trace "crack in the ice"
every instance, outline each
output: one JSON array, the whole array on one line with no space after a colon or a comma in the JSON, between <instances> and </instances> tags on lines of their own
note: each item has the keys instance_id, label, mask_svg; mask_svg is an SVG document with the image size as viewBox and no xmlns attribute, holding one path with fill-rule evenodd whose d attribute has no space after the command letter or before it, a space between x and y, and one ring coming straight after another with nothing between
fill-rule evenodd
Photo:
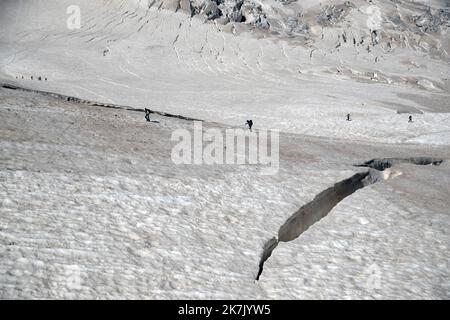
<instances>
[{"instance_id":1,"label":"crack in the ice","mask_svg":"<svg viewBox=\"0 0 450 320\"><path fill-rule=\"evenodd\" d=\"M49 96L54 98L72 102L73 103L83 104L100 107L107 108L124 110L129 111L142 112L146 111L142 108L133 108L129 106L115 104L113 103L107 103L101 102L78 98L73 96L69 96L61 94L39 90L31 89L17 86L12 84L0 83L0 88L12 90L21 90L21 91L37 93L45 96ZM182 120L193 121L202 121L204 120L169 113L161 111L151 110L150 109L150 113L156 114L161 116L173 118L177 118Z\"/></svg>"},{"instance_id":2,"label":"crack in the ice","mask_svg":"<svg viewBox=\"0 0 450 320\"><path fill-rule=\"evenodd\" d=\"M373 159L368 161L354 166L367 167L382 171L393 166L394 164L408 163L416 165L440 165L444 160L431 157L413 157L409 158L389 158Z\"/></svg>"},{"instance_id":3,"label":"crack in the ice","mask_svg":"<svg viewBox=\"0 0 450 320\"><path fill-rule=\"evenodd\" d=\"M287 219L283 225L279 228L278 237L271 238L264 246L259 265L259 269L256 278L258 281L263 271L264 264L270 257L280 241L284 242L288 242L296 239L311 226L326 216L338 203L358 190L375 183L388 179L391 176L380 173L396 164L405 163L409 163L417 165L440 165L444 160L430 157L412 157L410 158L390 158L374 159L354 166L363 167L370 167L368 171L356 173L352 176L337 183L316 195L313 200L303 206Z\"/></svg>"}]
</instances>

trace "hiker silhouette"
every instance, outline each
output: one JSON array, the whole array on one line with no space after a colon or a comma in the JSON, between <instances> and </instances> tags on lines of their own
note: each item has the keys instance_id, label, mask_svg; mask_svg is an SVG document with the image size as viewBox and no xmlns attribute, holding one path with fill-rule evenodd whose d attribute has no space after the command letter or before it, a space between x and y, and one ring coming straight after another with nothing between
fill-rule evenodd
<instances>
[{"instance_id":1,"label":"hiker silhouette","mask_svg":"<svg viewBox=\"0 0 450 320\"><path fill-rule=\"evenodd\" d=\"M252 131L253 121L251 120L247 120L246 123L246 125L248 125L250 131Z\"/></svg>"}]
</instances>

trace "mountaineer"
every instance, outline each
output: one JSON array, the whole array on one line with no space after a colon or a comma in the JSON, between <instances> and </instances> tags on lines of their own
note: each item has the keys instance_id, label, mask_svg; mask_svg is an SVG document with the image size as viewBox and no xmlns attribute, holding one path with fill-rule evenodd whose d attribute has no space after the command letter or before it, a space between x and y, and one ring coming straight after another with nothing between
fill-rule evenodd
<instances>
[{"instance_id":1,"label":"mountaineer","mask_svg":"<svg viewBox=\"0 0 450 320\"><path fill-rule=\"evenodd\" d=\"M148 122L152 121L150 119L150 113L151 111L149 109L145 108L145 114L146 112L145 117L145 118Z\"/></svg>"},{"instance_id":2,"label":"mountaineer","mask_svg":"<svg viewBox=\"0 0 450 320\"><path fill-rule=\"evenodd\" d=\"M253 121L251 120L247 120L246 123L246 125L248 125L250 131L252 131Z\"/></svg>"}]
</instances>

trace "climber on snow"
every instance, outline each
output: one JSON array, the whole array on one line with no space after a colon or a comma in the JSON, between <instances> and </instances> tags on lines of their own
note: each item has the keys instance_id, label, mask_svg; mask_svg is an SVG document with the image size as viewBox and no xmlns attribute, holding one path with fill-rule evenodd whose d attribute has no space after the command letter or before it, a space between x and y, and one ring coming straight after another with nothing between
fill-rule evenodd
<instances>
[{"instance_id":1,"label":"climber on snow","mask_svg":"<svg viewBox=\"0 0 450 320\"><path fill-rule=\"evenodd\" d=\"M252 120L248 120L247 119L246 124L249 128L250 131L252 131L253 121Z\"/></svg>"},{"instance_id":2,"label":"climber on snow","mask_svg":"<svg viewBox=\"0 0 450 320\"><path fill-rule=\"evenodd\" d=\"M145 108L145 114L146 112L145 117L145 118L148 122L152 121L150 119L150 113L151 111L149 109Z\"/></svg>"}]
</instances>

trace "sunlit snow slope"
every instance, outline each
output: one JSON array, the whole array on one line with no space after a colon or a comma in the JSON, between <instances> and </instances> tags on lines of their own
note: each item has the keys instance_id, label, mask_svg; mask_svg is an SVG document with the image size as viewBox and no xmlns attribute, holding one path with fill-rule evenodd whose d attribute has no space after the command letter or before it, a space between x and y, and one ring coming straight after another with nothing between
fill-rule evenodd
<instances>
[{"instance_id":1,"label":"sunlit snow slope","mask_svg":"<svg viewBox=\"0 0 450 320\"><path fill-rule=\"evenodd\" d=\"M450 298L449 268L450 120L448 7L446 1L315 1L198 0L130 1L108 0L4 0L0 2L0 84L0 104L0 299L30 298L277 299L325 298L330 299L424 298L445 299ZM84 103L13 87L23 87L138 108L147 108L206 120L203 127L224 130L252 118L256 128L280 128L280 168L276 175L261 175L259 165L175 165L171 160L173 129L193 130L193 121L152 114L152 123L145 122L143 112ZM357 190L331 208L324 206L317 213L327 215L294 240L280 243L264 265L264 272L257 278L264 246L298 211L336 183L370 169L353 165L384 157L406 159L423 156L445 160L438 166L417 166L401 162L379 176L393 177ZM77 4L81 11L81 29L67 29L67 8ZM353 121L344 121L349 112ZM409 113L415 121L408 123Z\"/></svg>"},{"instance_id":2,"label":"sunlit snow slope","mask_svg":"<svg viewBox=\"0 0 450 320\"><path fill-rule=\"evenodd\" d=\"M444 1L427 1L423 4L404 1L308 1L285 3L274 1L246 1L239 12L245 21L224 21L225 8L213 19L202 1L191 2L125 1L114 0L26 1L7 0L0 3L0 76L2 81L14 82L21 86L56 92L90 99L139 107L149 106L154 109L228 124L241 125L248 118L253 118L256 126L310 135L385 142L408 142L442 144L450 144L449 93L449 60L448 7ZM81 29L69 30L67 7L77 4L81 11ZM405 113L414 113L414 124L409 124ZM346 113L352 113L353 122L344 122Z\"/></svg>"},{"instance_id":3,"label":"sunlit snow slope","mask_svg":"<svg viewBox=\"0 0 450 320\"><path fill-rule=\"evenodd\" d=\"M242 165L175 165L170 161L172 129L192 130L192 121L153 116L159 123L147 124L142 113L79 104L28 92L0 89L0 299L42 299L51 298L102 299L276 299L325 298L329 299L418 298L449 299L449 278L450 245L449 222L450 165L447 161L438 166L397 165L392 169L403 173L398 177L365 187L342 201L324 218L316 223L297 239L280 244L266 263L259 281L255 281L264 244L278 233L279 229L294 212L335 183L368 169L352 166L375 157L391 156L403 158L426 155L450 159L448 146L400 145L363 143L349 143L282 133L280 137L280 171L274 175L261 175L258 166ZM214 124L203 123L205 128L224 128Z\"/></svg>"}]
</instances>

